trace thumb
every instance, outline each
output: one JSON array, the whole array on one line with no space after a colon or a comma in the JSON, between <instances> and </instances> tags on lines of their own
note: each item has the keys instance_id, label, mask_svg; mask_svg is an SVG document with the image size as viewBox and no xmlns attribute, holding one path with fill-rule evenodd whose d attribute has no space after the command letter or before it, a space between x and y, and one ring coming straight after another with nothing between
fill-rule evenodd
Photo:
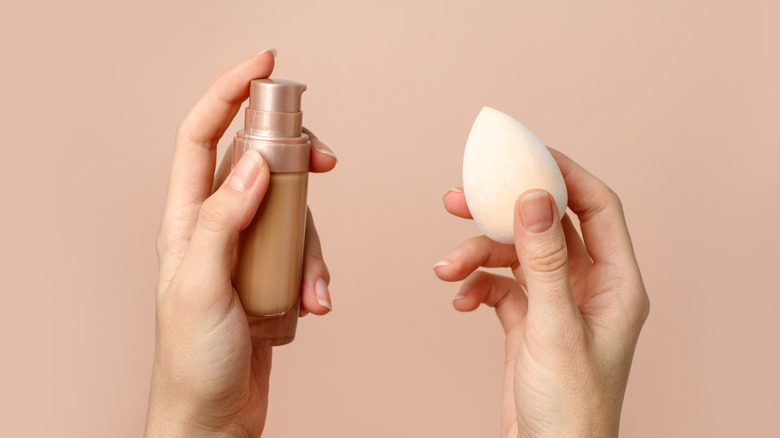
<instances>
[{"instance_id":1,"label":"thumb","mask_svg":"<svg viewBox=\"0 0 780 438\"><path fill-rule=\"evenodd\" d=\"M190 272L199 272L198 277L209 282L224 278L229 278L233 255L240 231L248 226L255 214L267 190L270 177L268 167L259 153L254 150L248 150L240 159L219 189L208 198L201 206L196 224L182 265Z\"/></svg>"},{"instance_id":2,"label":"thumb","mask_svg":"<svg viewBox=\"0 0 780 438\"><path fill-rule=\"evenodd\" d=\"M515 247L527 288L529 315L536 314L545 321L558 322L570 321L578 312L573 296L569 279L566 241L556 204L548 192L541 190L532 190L521 195L516 202L514 224Z\"/></svg>"}]
</instances>

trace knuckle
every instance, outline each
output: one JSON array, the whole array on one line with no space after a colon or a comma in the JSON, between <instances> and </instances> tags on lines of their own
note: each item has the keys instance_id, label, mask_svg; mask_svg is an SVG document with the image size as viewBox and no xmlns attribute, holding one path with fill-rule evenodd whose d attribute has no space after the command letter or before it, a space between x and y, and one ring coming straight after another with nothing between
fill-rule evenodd
<instances>
[{"instance_id":1,"label":"knuckle","mask_svg":"<svg viewBox=\"0 0 780 438\"><path fill-rule=\"evenodd\" d=\"M174 136L175 145L179 145L181 142L187 138L187 133L188 129L186 123L186 119L179 123L175 132L175 138Z\"/></svg>"},{"instance_id":2,"label":"knuckle","mask_svg":"<svg viewBox=\"0 0 780 438\"><path fill-rule=\"evenodd\" d=\"M323 256L321 252L315 251L311 251L307 253L307 258L310 265L320 265L324 266L325 265L325 261Z\"/></svg>"},{"instance_id":3,"label":"knuckle","mask_svg":"<svg viewBox=\"0 0 780 438\"><path fill-rule=\"evenodd\" d=\"M195 131L194 127L188 116L178 125L175 135L175 145L178 146L186 142L198 146L202 147L210 151L214 150L217 146L218 138L199 137Z\"/></svg>"},{"instance_id":4,"label":"knuckle","mask_svg":"<svg viewBox=\"0 0 780 438\"><path fill-rule=\"evenodd\" d=\"M530 266L535 272L545 274L551 274L559 272L567 266L567 249L565 243L561 242L547 242L532 249L529 255Z\"/></svg>"},{"instance_id":5,"label":"knuckle","mask_svg":"<svg viewBox=\"0 0 780 438\"><path fill-rule=\"evenodd\" d=\"M177 228L163 225L158 231L155 242L155 246L158 260L161 260L170 254L178 251L181 245L180 242L188 239L184 236L181 236L181 233L175 232Z\"/></svg>"},{"instance_id":6,"label":"knuckle","mask_svg":"<svg viewBox=\"0 0 780 438\"><path fill-rule=\"evenodd\" d=\"M593 200L593 205L589 207L586 211L579 215L581 221L587 221L596 216L606 211L619 211L622 215L623 209L622 201L616 192L604 183L598 180L598 184L588 193Z\"/></svg>"},{"instance_id":7,"label":"knuckle","mask_svg":"<svg viewBox=\"0 0 780 438\"><path fill-rule=\"evenodd\" d=\"M459 246L456 250L466 253L481 253L485 252L484 248L485 244L484 239L488 239L483 236L477 236L468 239Z\"/></svg>"},{"instance_id":8,"label":"knuckle","mask_svg":"<svg viewBox=\"0 0 780 438\"><path fill-rule=\"evenodd\" d=\"M603 282L603 290L615 293L622 297L622 301L625 314L625 325L630 328L639 329L643 326L649 316L650 308L650 300L642 281L627 275L613 274L611 277Z\"/></svg>"},{"instance_id":9,"label":"knuckle","mask_svg":"<svg viewBox=\"0 0 780 438\"><path fill-rule=\"evenodd\" d=\"M222 204L216 202L212 199L209 199L203 203L198 216L198 225L207 231L214 232L220 232L225 230L230 222L230 211L228 207Z\"/></svg>"},{"instance_id":10,"label":"knuckle","mask_svg":"<svg viewBox=\"0 0 780 438\"><path fill-rule=\"evenodd\" d=\"M622 211L623 209L623 205L621 200L618 194L613 190L605 185L607 192L607 199L609 204L614 206L617 210Z\"/></svg>"},{"instance_id":11,"label":"knuckle","mask_svg":"<svg viewBox=\"0 0 780 438\"><path fill-rule=\"evenodd\" d=\"M167 243L166 243L159 237L158 237L155 244L156 254L158 261L161 261L164 257L167 252Z\"/></svg>"},{"instance_id":12,"label":"knuckle","mask_svg":"<svg viewBox=\"0 0 780 438\"><path fill-rule=\"evenodd\" d=\"M488 272L480 270L476 270L470 277L471 281L478 283L484 283L488 282L491 278L491 276Z\"/></svg>"},{"instance_id":13,"label":"knuckle","mask_svg":"<svg viewBox=\"0 0 780 438\"><path fill-rule=\"evenodd\" d=\"M490 285L490 276L486 271L477 270L470 275L463 284L464 288L469 289L484 289Z\"/></svg>"},{"instance_id":14,"label":"knuckle","mask_svg":"<svg viewBox=\"0 0 780 438\"><path fill-rule=\"evenodd\" d=\"M635 310L632 316L632 326L636 328L641 328L644 324L649 316L651 306L650 303L649 297L646 292L642 291L644 292L638 298Z\"/></svg>"},{"instance_id":15,"label":"knuckle","mask_svg":"<svg viewBox=\"0 0 780 438\"><path fill-rule=\"evenodd\" d=\"M167 252L168 242L163 236L162 231L158 231L156 238L155 243L156 254L158 258L158 260L162 259L163 255Z\"/></svg>"},{"instance_id":16,"label":"knuckle","mask_svg":"<svg viewBox=\"0 0 780 438\"><path fill-rule=\"evenodd\" d=\"M317 251L311 251L306 253L305 262L305 269L316 276L320 276L328 282L330 281L330 276L328 268L323 256L321 252Z\"/></svg>"}]
</instances>

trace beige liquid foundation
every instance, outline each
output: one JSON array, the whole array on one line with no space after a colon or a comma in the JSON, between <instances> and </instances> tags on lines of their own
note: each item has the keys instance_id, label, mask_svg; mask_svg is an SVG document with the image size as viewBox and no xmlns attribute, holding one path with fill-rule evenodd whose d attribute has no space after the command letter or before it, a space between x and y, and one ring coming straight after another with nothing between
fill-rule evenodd
<instances>
[{"instance_id":1,"label":"beige liquid foundation","mask_svg":"<svg viewBox=\"0 0 780 438\"><path fill-rule=\"evenodd\" d=\"M311 143L307 135L302 133L301 95L307 89L304 84L278 79L260 79L251 82L249 104L246 109L244 129L238 132L234 140L232 163L236 164L246 150L255 149L264 157L271 173L268 190L252 222L240 235L233 267L232 281L247 315L253 344L274 346L286 344L294 340L300 303L303 251L307 213L306 198Z\"/></svg>"}]
</instances>

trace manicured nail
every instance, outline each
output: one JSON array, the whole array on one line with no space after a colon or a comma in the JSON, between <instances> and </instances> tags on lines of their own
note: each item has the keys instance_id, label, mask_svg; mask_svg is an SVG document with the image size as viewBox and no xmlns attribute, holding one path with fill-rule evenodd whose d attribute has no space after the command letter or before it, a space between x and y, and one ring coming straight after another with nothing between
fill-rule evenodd
<instances>
[{"instance_id":1,"label":"manicured nail","mask_svg":"<svg viewBox=\"0 0 780 438\"><path fill-rule=\"evenodd\" d=\"M452 192L459 193L463 193L463 190L459 188L451 188L443 195L442 200L444 200L448 194Z\"/></svg>"},{"instance_id":2,"label":"manicured nail","mask_svg":"<svg viewBox=\"0 0 780 438\"><path fill-rule=\"evenodd\" d=\"M324 279L320 278L315 284L315 295L318 303L332 311L332 305L330 301L330 297L327 284Z\"/></svg>"},{"instance_id":3,"label":"manicured nail","mask_svg":"<svg viewBox=\"0 0 780 438\"><path fill-rule=\"evenodd\" d=\"M433 269L437 268L438 267L448 266L452 264L450 261L443 260L438 262L433 265Z\"/></svg>"},{"instance_id":4,"label":"manicured nail","mask_svg":"<svg viewBox=\"0 0 780 438\"><path fill-rule=\"evenodd\" d=\"M269 52L271 53L274 58L277 56L277 50L274 48L271 48L267 49L257 53L256 56Z\"/></svg>"},{"instance_id":5,"label":"manicured nail","mask_svg":"<svg viewBox=\"0 0 780 438\"><path fill-rule=\"evenodd\" d=\"M320 140L312 138L311 141L312 147L318 152L329 156L333 158L337 161L339 160L329 147L320 141Z\"/></svg>"},{"instance_id":6,"label":"manicured nail","mask_svg":"<svg viewBox=\"0 0 780 438\"><path fill-rule=\"evenodd\" d=\"M520 201L520 217L523 227L530 233L536 234L541 233L549 229L553 222L552 198L546 191L538 190L525 195Z\"/></svg>"},{"instance_id":7,"label":"manicured nail","mask_svg":"<svg viewBox=\"0 0 780 438\"><path fill-rule=\"evenodd\" d=\"M264 165L264 162L260 154L255 149L251 149L245 152L233 169L227 179L226 184L231 188L239 192L244 192L253 186Z\"/></svg>"},{"instance_id":8,"label":"manicured nail","mask_svg":"<svg viewBox=\"0 0 780 438\"><path fill-rule=\"evenodd\" d=\"M466 294L459 293L453 298L453 302L464 298L466 297Z\"/></svg>"}]
</instances>

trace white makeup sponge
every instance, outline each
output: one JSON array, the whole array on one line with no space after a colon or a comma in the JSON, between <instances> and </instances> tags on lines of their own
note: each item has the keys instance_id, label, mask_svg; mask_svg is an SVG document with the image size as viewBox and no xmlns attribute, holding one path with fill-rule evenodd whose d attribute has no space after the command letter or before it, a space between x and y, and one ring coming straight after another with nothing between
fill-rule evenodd
<instances>
[{"instance_id":1,"label":"white makeup sponge","mask_svg":"<svg viewBox=\"0 0 780 438\"><path fill-rule=\"evenodd\" d=\"M498 242L509 244L514 243L513 223L515 202L519 195L531 189L544 189L555 199L560 216L565 213L567 204L567 193L563 177L555 161L543 143L526 127L508 115L488 107L484 107L473 124L466 145L463 164L463 176L464 192L468 207L476 223L486 236Z\"/></svg>"}]
</instances>

